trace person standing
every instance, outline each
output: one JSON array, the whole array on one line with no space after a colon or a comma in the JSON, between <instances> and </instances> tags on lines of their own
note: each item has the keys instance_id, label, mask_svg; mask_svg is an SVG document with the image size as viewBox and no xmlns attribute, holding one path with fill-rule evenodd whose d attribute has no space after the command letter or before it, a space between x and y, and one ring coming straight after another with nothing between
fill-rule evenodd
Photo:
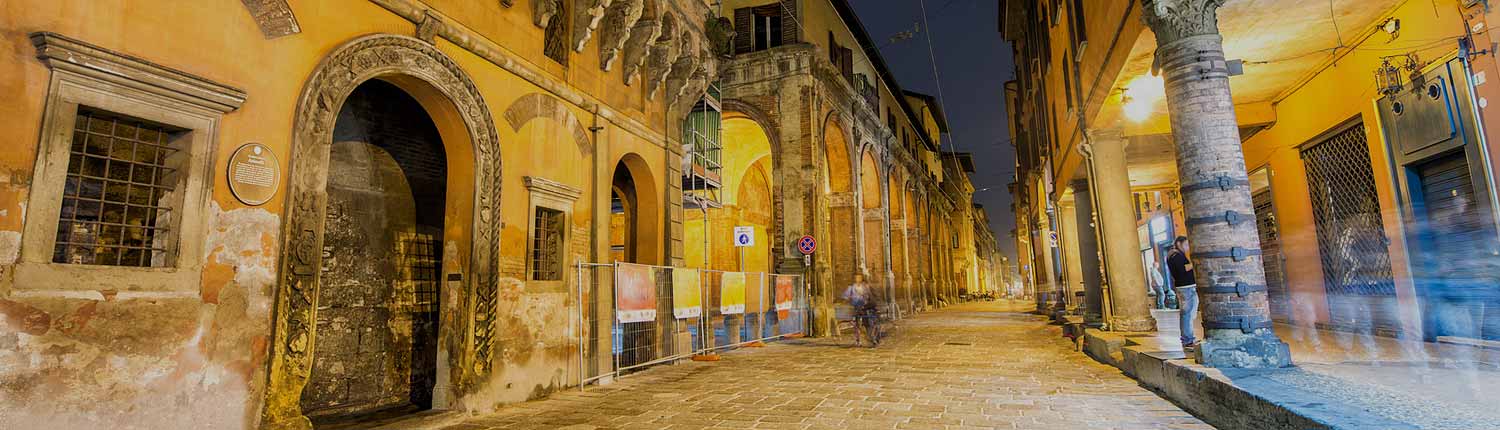
<instances>
[{"instance_id":1,"label":"person standing","mask_svg":"<svg viewBox=\"0 0 1500 430\"><path fill-rule=\"evenodd\" d=\"M1190 352L1197 347L1198 342L1194 335L1193 321L1198 310L1196 292L1196 281L1194 277L1193 265L1190 259L1190 246L1188 238L1184 236L1178 236L1174 241L1172 250L1168 257L1167 261L1179 304L1180 338L1185 352Z\"/></svg>"}]
</instances>

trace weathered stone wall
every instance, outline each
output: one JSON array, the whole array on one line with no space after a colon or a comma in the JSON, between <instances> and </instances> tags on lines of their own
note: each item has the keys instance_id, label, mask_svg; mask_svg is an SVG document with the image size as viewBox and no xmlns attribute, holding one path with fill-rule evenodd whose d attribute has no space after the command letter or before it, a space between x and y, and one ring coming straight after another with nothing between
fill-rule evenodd
<instances>
[{"instance_id":1,"label":"weathered stone wall","mask_svg":"<svg viewBox=\"0 0 1500 430\"><path fill-rule=\"evenodd\" d=\"M330 131L301 111L336 110L354 79L379 64L382 75L412 95L437 122L449 160L442 238L444 352L437 357L440 406L479 409L543 395L575 379L576 344L567 322L580 310L569 282L526 282L528 197L522 176L556 177L586 194L569 218L569 262L602 259L607 253L606 224L596 223L600 183L608 183L608 167L627 154L639 155L657 203L647 210L660 259L674 258L671 215L675 128L674 94L692 94L717 71L702 49L704 5L700 2L653 3L640 21L673 22L676 37L660 38L662 25L627 25L630 10L613 9L592 28L570 35L570 43L583 44L566 67L546 59L530 1L516 4L393 0L334 0L314 2L250 2L251 14L240 3L189 8L168 0L121 3L69 0L12 6L0 32L0 74L15 78L0 86L0 126L17 132L0 157L0 421L23 428L298 428L301 424L298 357L316 350L311 332L297 332L289 303L309 287L290 271L298 261L319 257L319 247L292 248L325 222L317 193L292 195L292 179L327 168L292 169L296 139ZM203 251L191 282L168 286L148 284L131 275L96 275L87 281L111 283L109 288L73 288L66 282L16 284L15 277L28 211L51 78L58 73L39 60L26 35L41 31L55 32L233 89L247 104L232 103L210 134L202 132L208 173L190 184L204 190L201 234L181 238ZM229 153L248 142L262 143L280 158L281 188L264 206L245 206L229 192L224 172ZM329 59L343 46L361 36L382 33L403 37L361 56ZM613 68L591 46L608 42L625 46ZM318 223L289 225L294 207L309 202ZM419 197L436 184L407 181ZM201 90L146 85L151 93ZM498 253L494 272L477 264ZM303 142L312 149L332 142ZM491 172L497 181L479 184ZM654 98L646 87L661 87Z\"/></svg>"}]
</instances>

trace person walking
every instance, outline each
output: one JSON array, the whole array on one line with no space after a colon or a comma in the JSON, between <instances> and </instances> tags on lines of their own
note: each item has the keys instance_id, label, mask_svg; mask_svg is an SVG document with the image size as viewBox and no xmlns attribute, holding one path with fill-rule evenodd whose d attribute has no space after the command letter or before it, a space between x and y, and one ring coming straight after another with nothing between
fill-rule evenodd
<instances>
[{"instance_id":1,"label":"person walking","mask_svg":"<svg viewBox=\"0 0 1500 430\"><path fill-rule=\"evenodd\" d=\"M1193 265L1190 259L1190 244L1188 238L1184 236L1178 236L1174 241L1172 250L1167 259L1168 267L1174 284L1179 306L1180 338L1184 351L1190 353L1198 346L1198 341L1194 335L1193 321L1198 310L1196 292L1196 281L1194 277Z\"/></svg>"},{"instance_id":2,"label":"person walking","mask_svg":"<svg viewBox=\"0 0 1500 430\"><path fill-rule=\"evenodd\" d=\"M842 298L850 304L855 324L855 346L861 345L861 337L868 337L872 347L879 343L875 333L878 314L878 309L871 297L872 293L862 273L856 273L853 284L845 291Z\"/></svg>"},{"instance_id":3,"label":"person walking","mask_svg":"<svg viewBox=\"0 0 1500 430\"><path fill-rule=\"evenodd\" d=\"M1166 301L1169 289L1160 271L1157 267L1153 267L1148 265L1147 270L1149 277L1149 281L1150 295L1154 296L1155 305L1155 309L1166 309Z\"/></svg>"}]
</instances>

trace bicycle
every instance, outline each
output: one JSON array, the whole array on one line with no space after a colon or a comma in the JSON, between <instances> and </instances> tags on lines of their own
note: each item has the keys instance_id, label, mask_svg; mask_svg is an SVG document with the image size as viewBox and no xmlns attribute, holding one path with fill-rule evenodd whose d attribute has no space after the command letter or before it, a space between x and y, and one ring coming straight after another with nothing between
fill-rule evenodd
<instances>
[{"instance_id":1,"label":"bicycle","mask_svg":"<svg viewBox=\"0 0 1500 430\"><path fill-rule=\"evenodd\" d=\"M877 307L872 306L868 306L859 311L854 317L856 329L855 338L855 346L861 345L861 332L863 332L865 337L869 339L872 347L878 347L883 335L881 328L881 318Z\"/></svg>"}]
</instances>

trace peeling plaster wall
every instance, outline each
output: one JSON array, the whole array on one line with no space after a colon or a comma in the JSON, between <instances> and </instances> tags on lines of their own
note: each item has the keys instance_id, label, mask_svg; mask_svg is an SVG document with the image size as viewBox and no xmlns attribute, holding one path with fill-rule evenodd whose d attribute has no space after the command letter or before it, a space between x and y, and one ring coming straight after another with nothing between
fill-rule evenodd
<instances>
[{"instance_id":1,"label":"peeling plaster wall","mask_svg":"<svg viewBox=\"0 0 1500 430\"><path fill-rule=\"evenodd\" d=\"M13 428L81 429L86 428L140 429L182 428L231 429L247 428L259 403L269 328L271 286L279 218L263 209L245 208L222 211L216 202L210 209L210 234L205 240L208 255L200 297L140 297L127 292L101 291L90 294L50 294L43 292L0 298L0 420Z\"/></svg>"}]
</instances>

